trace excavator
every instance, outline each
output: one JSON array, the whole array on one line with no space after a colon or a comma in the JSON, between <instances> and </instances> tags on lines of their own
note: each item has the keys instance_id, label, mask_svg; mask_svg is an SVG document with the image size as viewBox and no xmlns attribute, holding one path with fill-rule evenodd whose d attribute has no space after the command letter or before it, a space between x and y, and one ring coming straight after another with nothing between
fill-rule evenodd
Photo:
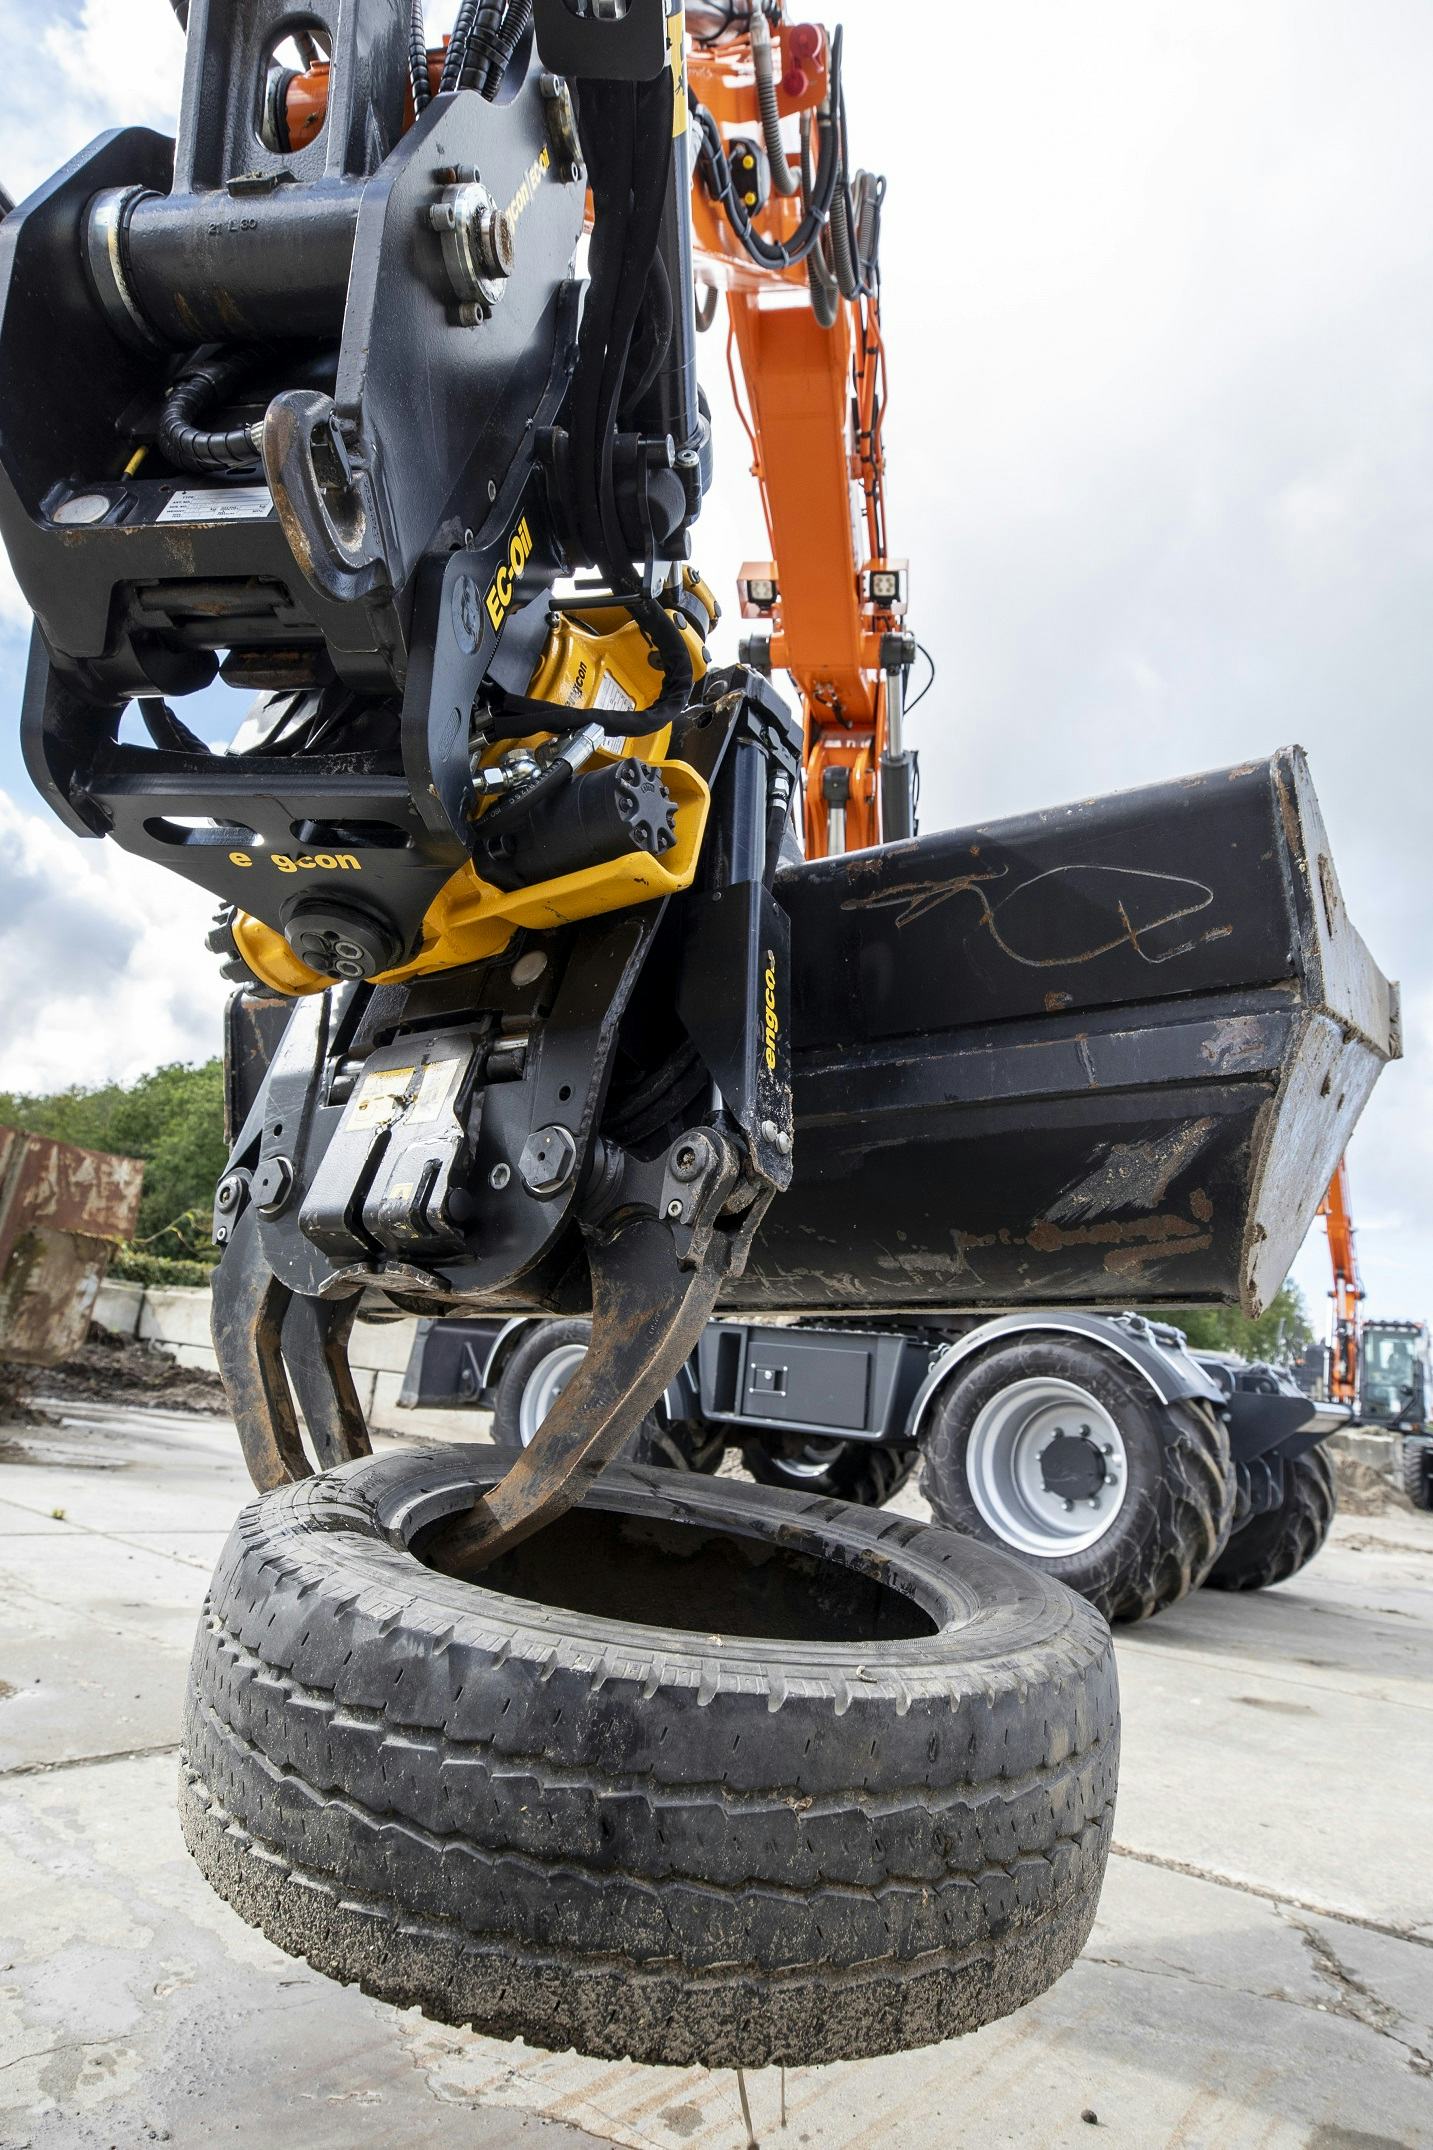
<instances>
[{"instance_id":1,"label":"excavator","mask_svg":"<svg viewBox=\"0 0 1433 2150\"><path fill-rule=\"evenodd\" d=\"M1388 1427L1400 1440L1402 1483L1409 1498L1419 1509L1433 1508L1433 1440L1428 1431L1433 1404L1433 1368L1427 1323L1406 1319L1365 1320L1361 1311L1365 1296L1358 1263L1346 1158L1340 1163L1319 1210L1325 1224L1333 1278L1333 1329L1328 1349L1326 1386L1331 1401L1351 1407L1360 1423Z\"/></svg>"},{"instance_id":2,"label":"excavator","mask_svg":"<svg viewBox=\"0 0 1433 2150\"><path fill-rule=\"evenodd\" d=\"M1358 1265L1346 1158L1341 1159L1318 1211L1324 1222L1333 1277L1333 1316L1326 1381L1330 1401L1357 1408L1360 1400L1360 1310L1364 1295Z\"/></svg>"},{"instance_id":3,"label":"excavator","mask_svg":"<svg viewBox=\"0 0 1433 2150\"><path fill-rule=\"evenodd\" d=\"M770 0L465 0L435 46L419 0L174 0L188 48L176 138L122 127L85 148L0 222L0 534L37 620L20 721L28 772L75 840L112 843L212 896L238 1002L231 1152L215 1196L214 1342L257 1501L234 1526L195 1643L181 1782L186 1840L213 1886L286 1948L389 1999L540 2043L686 2064L848 2058L950 2036L1021 2005L1069 1963L1093 1920L1112 1814L1118 1711L1105 1624L1059 1584L952 1534L792 1492L610 1467L690 1356L713 1314L1263 1301L1278 1287L1397 1034L1396 998L1348 920L1302 754L918 836L907 568L887 544L880 271L885 184L851 162L843 37ZM496 1467L458 1449L374 1457L347 1355L354 1320L370 1311L591 1314L591 1349L529 1446ZM722 306L770 527L770 556L742 570L740 661L717 662L718 605L693 550L716 465L699 355ZM225 749L184 705L220 680L255 697Z\"/></svg>"}]
</instances>

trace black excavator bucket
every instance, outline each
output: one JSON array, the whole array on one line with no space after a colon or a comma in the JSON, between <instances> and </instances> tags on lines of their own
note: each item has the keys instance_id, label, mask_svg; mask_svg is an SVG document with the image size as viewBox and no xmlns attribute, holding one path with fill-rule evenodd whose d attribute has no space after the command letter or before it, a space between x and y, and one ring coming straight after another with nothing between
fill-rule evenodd
<instances>
[{"instance_id":1,"label":"black excavator bucket","mask_svg":"<svg viewBox=\"0 0 1433 2150\"><path fill-rule=\"evenodd\" d=\"M792 869L776 885L791 922L796 1175L791 1190L768 1211L743 1275L723 1296L731 1309L902 1311L985 1306L1233 1301L1254 1312L1279 1289L1383 1063L1399 1055L1398 999L1347 918L1303 752L1288 748L1270 760Z\"/></svg>"}]
</instances>

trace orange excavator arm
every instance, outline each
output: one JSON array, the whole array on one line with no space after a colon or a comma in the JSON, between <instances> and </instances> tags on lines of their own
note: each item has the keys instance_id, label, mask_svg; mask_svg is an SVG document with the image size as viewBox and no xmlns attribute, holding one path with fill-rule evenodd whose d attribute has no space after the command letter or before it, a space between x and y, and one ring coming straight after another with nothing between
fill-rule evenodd
<instances>
[{"instance_id":1,"label":"orange excavator arm","mask_svg":"<svg viewBox=\"0 0 1433 2150\"><path fill-rule=\"evenodd\" d=\"M904 739L905 692L918 647L906 629L907 570L887 549L884 440L886 380L880 317L878 250L884 183L846 168L839 34L767 14L691 7L688 77L699 151L692 209L697 270L710 295L726 293L731 384L748 431L768 529L770 559L746 563L741 576L742 616L768 629L745 644L743 654L790 674L802 698L805 731L805 838L808 857L861 848L915 833L916 765ZM825 209L821 149L826 138L839 144L840 169ZM819 241L809 245L812 218L822 221Z\"/></svg>"},{"instance_id":2,"label":"orange excavator arm","mask_svg":"<svg viewBox=\"0 0 1433 2150\"><path fill-rule=\"evenodd\" d=\"M1354 1228L1352 1219L1346 1158L1341 1162L1319 1209L1325 1223L1333 1276L1334 1320L1329 1372L1329 1393L1332 1401L1354 1405L1359 1402L1360 1306L1364 1296L1358 1268Z\"/></svg>"}]
</instances>

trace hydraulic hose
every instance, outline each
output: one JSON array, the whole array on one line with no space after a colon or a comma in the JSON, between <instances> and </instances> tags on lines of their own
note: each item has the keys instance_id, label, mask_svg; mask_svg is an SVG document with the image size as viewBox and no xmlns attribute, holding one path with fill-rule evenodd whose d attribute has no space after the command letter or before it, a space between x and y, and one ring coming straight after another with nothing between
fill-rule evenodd
<instances>
[{"instance_id":1,"label":"hydraulic hose","mask_svg":"<svg viewBox=\"0 0 1433 2150\"><path fill-rule=\"evenodd\" d=\"M440 95L451 92L459 88L470 37L481 10L493 11L494 0L461 0L452 30L439 85ZM502 0L496 0L499 8Z\"/></svg>"},{"instance_id":2,"label":"hydraulic hose","mask_svg":"<svg viewBox=\"0 0 1433 2150\"><path fill-rule=\"evenodd\" d=\"M502 0L492 0L481 7L468 37L459 78L459 87L484 89L490 71L498 62L504 8Z\"/></svg>"},{"instance_id":3,"label":"hydraulic hose","mask_svg":"<svg viewBox=\"0 0 1433 2150\"><path fill-rule=\"evenodd\" d=\"M443 91L474 86L490 101L494 96L513 54L532 17L534 0L483 0L471 8L465 0L456 21L440 85Z\"/></svg>"},{"instance_id":4,"label":"hydraulic hose","mask_svg":"<svg viewBox=\"0 0 1433 2150\"><path fill-rule=\"evenodd\" d=\"M608 324L598 400L596 438L598 453L597 516L603 542L593 555L614 591L628 593L633 617L654 651L662 671L663 689L652 722L663 722L662 710L684 708L695 683L689 651L675 621L655 597L643 593L629 563L614 484L613 455L635 332L648 296L658 255L661 217L670 177L672 149L672 90L669 76L639 88L621 129L629 137L617 164L631 190L625 230L624 262Z\"/></svg>"},{"instance_id":5,"label":"hydraulic hose","mask_svg":"<svg viewBox=\"0 0 1433 2150\"><path fill-rule=\"evenodd\" d=\"M694 97L688 100L701 136L700 159L707 183L748 255L763 266L780 271L806 261L819 243L828 223L842 163L836 114L840 111L843 33L839 26L832 36L829 107L819 115L818 128L821 143L814 194L810 196L800 226L786 243L771 240L755 230L750 216L736 194L716 121Z\"/></svg>"},{"instance_id":6,"label":"hydraulic hose","mask_svg":"<svg viewBox=\"0 0 1433 2150\"><path fill-rule=\"evenodd\" d=\"M191 361L165 396L156 442L166 459L178 468L204 474L249 469L258 461L260 428L241 425L223 429L210 428L199 422L232 400L242 381L253 370L254 358L252 352L211 353Z\"/></svg>"},{"instance_id":7,"label":"hydraulic hose","mask_svg":"<svg viewBox=\"0 0 1433 2150\"><path fill-rule=\"evenodd\" d=\"M838 85L833 89L832 104L836 122L836 141L839 154L839 166L833 198L830 233L832 258L842 296L852 302L870 295L862 271L851 189L847 119L844 98Z\"/></svg>"},{"instance_id":8,"label":"hydraulic hose","mask_svg":"<svg viewBox=\"0 0 1433 2150\"><path fill-rule=\"evenodd\" d=\"M856 300L865 294L856 257L850 192L843 159L833 198L830 231L832 255L837 282L842 296L848 300Z\"/></svg>"},{"instance_id":9,"label":"hydraulic hose","mask_svg":"<svg viewBox=\"0 0 1433 2150\"><path fill-rule=\"evenodd\" d=\"M654 256L648 280L644 320L645 355L633 378L624 382L619 418L624 426L630 427L632 417L653 384L668 353L675 326L675 310L669 275L659 252Z\"/></svg>"},{"instance_id":10,"label":"hydraulic hose","mask_svg":"<svg viewBox=\"0 0 1433 2150\"><path fill-rule=\"evenodd\" d=\"M615 464L622 409L658 361L671 332L672 297L659 261L661 223L669 190L673 150L673 85L669 71L649 83L635 85L597 80L584 84L579 123L595 204L590 276L569 400L571 507L578 546L595 565L648 641L664 682L658 703L635 718L642 732L657 729L690 698L695 673L685 640L672 616L644 586L623 521ZM526 700L505 695L502 712L493 712L482 726L489 737L502 737ZM561 713L543 706L547 729L562 729ZM526 6L518 0L510 19L520 37ZM574 721L591 721L586 713L574 713ZM609 728L626 729L620 717Z\"/></svg>"},{"instance_id":11,"label":"hydraulic hose","mask_svg":"<svg viewBox=\"0 0 1433 2150\"><path fill-rule=\"evenodd\" d=\"M688 0L686 12L690 32L701 47L710 49L751 21L751 6L724 5L724 0Z\"/></svg>"},{"instance_id":12,"label":"hydraulic hose","mask_svg":"<svg viewBox=\"0 0 1433 2150\"><path fill-rule=\"evenodd\" d=\"M489 101L494 99L519 44L531 24L535 9L533 0L509 0L509 5L499 33L493 42L494 52L481 87L482 96Z\"/></svg>"},{"instance_id":13,"label":"hydraulic hose","mask_svg":"<svg viewBox=\"0 0 1433 2150\"><path fill-rule=\"evenodd\" d=\"M202 739L186 725L162 699L146 697L139 700L138 706L141 719L153 743L165 751L208 757L211 750Z\"/></svg>"},{"instance_id":14,"label":"hydraulic hose","mask_svg":"<svg viewBox=\"0 0 1433 2150\"><path fill-rule=\"evenodd\" d=\"M428 69L424 0L411 0L409 31L409 73L416 117L423 112L431 100L431 94Z\"/></svg>"},{"instance_id":15,"label":"hydraulic hose","mask_svg":"<svg viewBox=\"0 0 1433 2150\"><path fill-rule=\"evenodd\" d=\"M826 266L822 247L816 247L807 260L808 285L812 309L819 326L828 330L833 329L839 315L840 295L839 285Z\"/></svg>"},{"instance_id":16,"label":"hydraulic hose","mask_svg":"<svg viewBox=\"0 0 1433 2150\"><path fill-rule=\"evenodd\" d=\"M826 242L824 238L811 250L806 263L808 283L813 312L819 325L828 330L834 327L840 311L840 289L838 281L828 262ZM814 191L815 179L812 161L812 122L809 110L801 115L801 171L804 197L809 201Z\"/></svg>"},{"instance_id":17,"label":"hydraulic hose","mask_svg":"<svg viewBox=\"0 0 1433 2150\"><path fill-rule=\"evenodd\" d=\"M763 8L753 7L750 24L750 42L760 117L773 186L779 195L792 198L799 190L799 181L792 171L782 140L770 25Z\"/></svg>"}]
</instances>

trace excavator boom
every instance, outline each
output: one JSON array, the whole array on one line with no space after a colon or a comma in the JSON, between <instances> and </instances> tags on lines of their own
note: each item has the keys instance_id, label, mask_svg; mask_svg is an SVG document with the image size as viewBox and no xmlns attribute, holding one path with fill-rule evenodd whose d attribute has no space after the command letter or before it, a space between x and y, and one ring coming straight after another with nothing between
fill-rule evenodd
<instances>
[{"instance_id":1,"label":"excavator boom","mask_svg":"<svg viewBox=\"0 0 1433 2150\"><path fill-rule=\"evenodd\" d=\"M734 19L692 54L689 70L702 145L693 207L698 273L711 295L726 293L730 382L749 433L772 558L745 564L739 585L742 615L757 626L744 651L759 666L787 671L800 693L804 731L805 851L810 858L914 835L917 765L905 745L902 720L918 646L906 627L908 566L888 556L884 438L887 380L880 314L880 234L886 182L841 165L826 222L810 248L801 251L802 214L812 191L812 133L821 116L835 114L841 143L848 138L840 85L841 39L811 24L788 24L773 32L759 13ZM786 138L794 125L801 137L799 157Z\"/></svg>"},{"instance_id":2,"label":"excavator boom","mask_svg":"<svg viewBox=\"0 0 1433 2150\"><path fill-rule=\"evenodd\" d=\"M1319 1209L1324 1221L1333 1276L1333 1322L1329 1361L1328 1388L1331 1401L1356 1407L1360 1399L1360 1341L1361 1307L1364 1296L1358 1265L1346 1157L1340 1161Z\"/></svg>"}]
</instances>

